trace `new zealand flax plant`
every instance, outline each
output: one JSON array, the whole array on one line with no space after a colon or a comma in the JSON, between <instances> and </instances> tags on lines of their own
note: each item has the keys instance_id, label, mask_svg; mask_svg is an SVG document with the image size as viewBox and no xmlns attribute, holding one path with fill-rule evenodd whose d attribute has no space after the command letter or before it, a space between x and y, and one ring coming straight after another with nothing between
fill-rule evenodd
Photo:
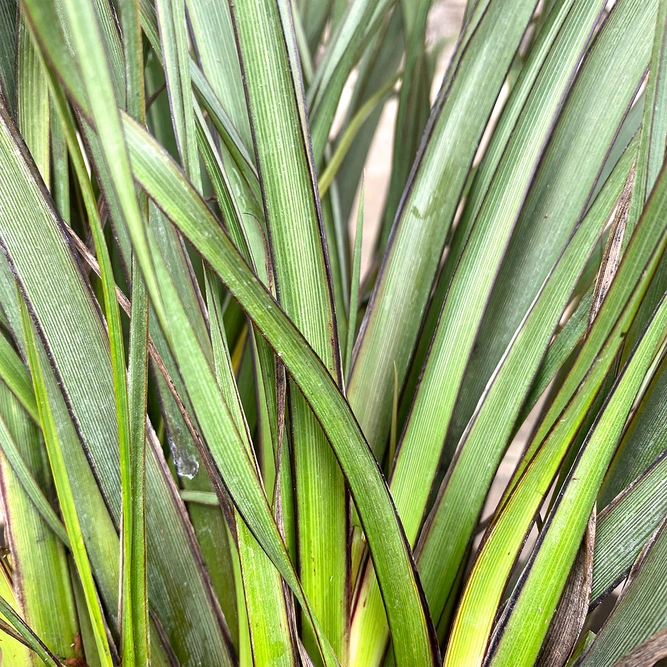
<instances>
[{"instance_id":1,"label":"new zealand flax plant","mask_svg":"<svg viewBox=\"0 0 667 667\"><path fill-rule=\"evenodd\" d=\"M468 0L461 30L443 80L434 81L439 48L426 36L433 0L0 0L0 487L5 537L0 572L1 666L398 667L649 666L667 656L667 174L667 0ZM364 195L363 168L384 107L397 104L389 188L369 271L360 281ZM504 490L492 482L515 460Z\"/></svg>"}]
</instances>

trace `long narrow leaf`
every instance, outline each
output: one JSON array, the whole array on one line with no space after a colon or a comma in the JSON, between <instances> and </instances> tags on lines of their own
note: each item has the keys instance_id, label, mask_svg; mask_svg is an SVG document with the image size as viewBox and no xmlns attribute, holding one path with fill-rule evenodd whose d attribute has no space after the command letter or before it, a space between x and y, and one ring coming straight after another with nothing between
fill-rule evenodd
<instances>
[{"instance_id":1,"label":"long narrow leaf","mask_svg":"<svg viewBox=\"0 0 667 667\"><path fill-rule=\"evenodd\" d=\"M596 1L578 4L569 15L535 83L489 189L451 283L398 452L391 480L391 490L410 542L415 545L467 361L497 270L549 133L603 5ZM591 234L580 248L571 268L561 268L541 297L540 307L536 306L517 335L496 374L494 388L487 393L485 403L460 445L436 504L435 518L426 525L419 560L420 572L433 616L439 619L497 465L508 442L513 416L517 414L555 327L604 221L590 220ZM380 625L376 616L379 604L366 604L366 590L361 598L352 631L362 656L372 648L383 644L370 639ZM480 458L489 461L489 467L478 466ZM358 656L360 666L369 659Z\"/></svg>"},{"instance_id":2,"label":"long narrow leaf","mask_svg":"<svg viewBox=\"0 0 667 667\"><path fill-rule=\"evenodd\" d=\"M450 447L455 447L485 387L515 330L533 301L540 285L556 260L575 226L583 217L594 193L596 182L643 77L650 58L651 43L645 35L653 29L657 0L623 0L614 6L588 52L550 141L516 225L514 236L493 290L477 340L476 352L468 366L459 404L449 433Z\"/></svg>"},{"instance_id":3,"label":"long narrow leaf","mask_svg":"<svg viewBox=\"0 0 667 667\"><path fill-rule=\"evenodd\" d=\"M342 382L337 324L333 309L330 269L307 127L303 112L302 87L294 52L289 3L259 2L230 4L244 76L276 281L278 301L322 359L331 374ZM347 509L345 483L336 461L316 420L295 385L289 391L291 436L297 513L297 545L301 579L305 591L337 654L344 662L348 608L346 555ZM306 635L305 647L312 650L315 639Z\"/></svg>"},{"instance_id":4,"label":"long narrow leaf","mask_svg":"<svg viewBox=\"0 0 667 667\"><path fill-rule=\"evenodd\" d=\"M0 390L0 411L2 415L2 462L0 466L4 509L5 533L14 566L13 583L22 616L53 652L65 658L75 658L76 654L72 647L78 628L67 564L65 545L69 545L67 534L39 485L53 497L53 484L38 427L27 415L7 388L3 386Z\"/></svg>"},{"instance_id":5,"label":"long narrow leaf","mask_svg":"<svg viewBox=\"0 0 667 667\"><path fill-rule=\"evenodd\" d=\"M127 389L128 417L128 449L125 463L123 495L122 574L122 595L121 602L123 606L121 650L122 662L128 665L149 663L149 645L148 599L146 566L146 519L145 488L146 422L148 382L148 321L149 313L146 289L137 262L132 260L132 304ZM126 69L126 100L128 111L138 122L145 122L145 88L143 72L143 56L138 5L134 0L121 2L121 18ZM148 208L145 197L140 203L144 216ZM110 297L115 300L115 285L108 285L111 289Z\"/></svg>"},{"instance_id":6,"label":"long narrow leaf","mask_svg":"<svg viewBox=\"0 0 667 667\"><path fill-rule=\"evenodd\" d=\"M6 599L0 597L0 612L10 623L18 634L33 651L41 658L44 663L50 667L61 667L60 663L57 659L47 648L39 638L25 622L16 612Z\"/></svg>"},{"instance_id":7,"label":"long narrow leaf","mask_svg":"<svg viewBox=\"0 0 667 667\"><path fill-rule=\"evenodd\" d=\"M31 658L29 648L26 644L24 639L8 623L6 628L4 621L2 629L6 634L0 634L0 645L2 648L2 654L5 667L22 667L30 662ZM16 602L11 581L6 566L0 569L0 598L4 600L5 604L15 610L16 608Z\"/></svg>"},{"instance_id":8,"label":"long narrow leaf","mask_svg":"<svg viewBox=\"0 0 667 667\"><path fill-rule=\"evenodd\" d=\"M133 168L136 177L204 256L249 314L282 360L308 400L329 439L349 484L372 552L381 587L384 591L390 627L394 632L407 633L410 642L425 636L426 616L408 549L398 526L398 522L386 485L382 479L377 465L342 394L319 359L250 271L230 241L220 229L204 203L190 187L183 190L184 181L177 168L148 136L128 120L125 125L126 135L132 152ZM207 220L207 233L203 234L202 225ZM155 178L158 169L162 178Z\"/></svg>"},{"instance_id":9,"label":"long narrow leaf","mask_svg":"<svg viewBox=\"0 0 667 667\"><path fill-rule=\"evenodd\" d=\"M3 335L0 339L0 376L14 394L29 415L34 421L38 420L37 408L30 378L26 368L14 349L6 338Z\"/></svg>"},{"instance_id":10,"label":"long narrow leaf","mask_svg":"<svg viewBox=\"0 0 667 667\"><path fill-rule=\"evenodd\" d=\"M56 514L22 456L20 450L3 418L0 416L0 448L7 462L11 467L26 494L45 521L66 547L69 541L66 531L60 519ZM4 400L6 404L12 405L5 396ZM14 406L13 412L20 413ZM0 391L5 391L4 386ZM37 440L32 444L38 444Z\"/></svg>"},{"instance_id":11,"label":"long narrow leaf","mask_svg":"<svg viewBox=\"0 0 667 667\"><path fill-rule=\"evenodd\" d=\"M351 405L375 453L381 458L389 430L394 363L402 387L450 225L478 143L511 61L536 3L531 0L489 2L471 38L461 43L455 58L457 64L435 103L389 242L387 251L357 342L348 393ZM419 263L412 260L416 253L420 256ZM397 311L402 314L400 324L396 318Z\"/></svg>"},{"instance_id":12,"label":"long narrow leaf","mask_svg":"<svg viewBox=\"0 0 667 667\"><path fill-rule=\"evenodd\" d=\"M647 551L641 555L629 585L620 598L617 605L583 658L576 663L578 667L591 667L604 665L633 664L654 664L650 651L647 655L638 654L633 662L623 663L620 659L632 652L664 629L667 618L664 571L667 566L667 544L664 520L657 534L649 542ZM654 654L655 659L667 655L663 638L661 654Z\"/></svg>"},{"instance_id":13,"label":"long narrow leaf","mask_svg":"<svg viewBox=\"0 0 667 667\"><path fill-rule=\"evenodd\" d=\"M499 629L489 653L491 666L514 665L518 662L532 663L538 652L559 596L568 574L606 468L612 456L625 422L646 374L661 346L667 329L667 300L663 300L619 379L602 412L586 440L571 472L551 513L530 559L511 597L507 615L501 620Z\"/></svg>"},{"instance_id":14,"label":"long narrow leaf","mask_svg":"<svg viewBox=\"0 0 667 667\"><path fill-rule=\"evenodd\" d=\"M62 449L59 440L52 412L49 405L47 392L32 329L33 324L25 308L23 318L29 358L35 392L44 438L58 498L70 542L72 552L83 587L88 611L94 631L97 650L101 662L104 667L112 667L113 663L102 610L95 586L89 559L86 551L80 524Z\"/></svg>"},{"instance_id":15,"label":"long narrow leaf","mask_svg":"<svg viewBox=\"0 0 667 667\"><path fill-rule=\"evenodd\" d=\"M239 515L236 514L235 525L250 637L252 641L252 658L256 664L284 665L288 667L295 667L297 653L290 630L288 617L287 594L278 571L273 565ZM249 455L252 456L252 443L236 383L227 341L223 331L219 329L212 329L213 352L216 376L231 417ZM211 303L215 309L219 310L219 294L212 294ZM240 656L243 661L247 656Z\"/></svg>"},{"instance_id":16,"label":"long narrow leaf","mask_svg":"<svg viewBox=\"0 0 667 667\"><path fill-rule=\"evenodd\" d=\"M33 238L29 226L17 215L3 215L0 235L31 306L40 321L40 327L61 381L67 389L69 407L75 412L82 439L89 452L109 507L117 518L120 513L120 482L118 472L118 444L108 343L98 311L75 263L58 221L36 182L11 130L8 119L3 114L2 145L4 163L16 165L14 171L3 172L2 197L8 203L4 211L20 210L21 202L33 211L31 219ZM207 584L193 559L184 557L166 559L162 556L154 560L150 575L152 596L163 609L187 606L190 618L199 616L202 623L209 628L211 641L204 643L186 639L190 650L224 657L228 651L223 629L208 596ZM192 553L193 545L180 507L163 471L159 467L152 451L147 460L147 494L155 513L149 511L148 538L149 553ZM55 273L45 280L55 288L47 295L43 290L45 269ZM45 260L32 263L28 255L44 251ZM175 632L188 634L192 626L184 624L173 628ZM159 530L158 525L169 526L170 536ZM186 581L189 592L178 595ZM72 337L75 330L81 332L75 344ZM174 531L178 531L183 538L174 539ZM176 574L183 567L189 574ZM71 356L72 348L81 357ZM21 247L30 249L27 256Z\"/></svg>"},{"instance_id":17,"label":"long narrow leaf","mask_svg":"<svg viewBox=\"0 0 667 667\"><path fill-rule=\"evenodd\" d=\"M667 460L664 453L650 467L601 512L596 541L594 560L593 585L591 593L591 605L596 606L625 578L635 560L650 537L667 514L667 493L665 492L667 475ZM663 444L663 452L667 449L664 433L658 438Z\"/></svg>"}]
</instances>

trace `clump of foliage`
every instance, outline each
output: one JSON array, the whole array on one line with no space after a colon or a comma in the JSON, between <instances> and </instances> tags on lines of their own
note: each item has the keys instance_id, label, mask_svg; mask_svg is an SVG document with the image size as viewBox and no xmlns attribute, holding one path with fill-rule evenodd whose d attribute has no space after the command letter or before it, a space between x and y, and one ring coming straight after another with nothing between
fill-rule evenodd
<instances>
[{"instance_id":1,"label":"clump of foliage","mask_svg":"<svg viewBox=\"0 0 667 667\"><path fill-rule=\"evenodd\" d=\"M33 665L143 666L302 665L472 667L650 665L667 655L667 301L667 177L662 169L667 135L667 0L468 0L460 34L434 103L430 99L439 47L426 39L430 0L5 0L0 5L0 474L6 548L0 570L0 645L2 667ZM389 190L368 276L360 283L364 164L385 103L397 104ZM525 443L500 497L489 491L512 441ZM616 606L603 602L624 582ZM347 81L352 87L351 101L340 104Z\"/></svg>"}]
</instances>

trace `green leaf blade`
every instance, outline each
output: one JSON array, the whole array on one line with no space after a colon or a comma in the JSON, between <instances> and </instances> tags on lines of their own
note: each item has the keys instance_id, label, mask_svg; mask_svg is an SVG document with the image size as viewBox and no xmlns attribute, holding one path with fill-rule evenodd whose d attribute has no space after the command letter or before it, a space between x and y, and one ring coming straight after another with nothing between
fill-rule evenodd
<instances>
[{"instance_id":1,"label":"green leaf blade","mask_svg":"<svg viewBox=\"0 0 667 667\"><path fill-rule=\"evenodd\" d=\"M515 664L519 661L531 662L537 655L544 635L573 560L604 474L613 454L627 417L643 381L662 345L667 321L667 301L663 301L616 384L604 408L590 432L558 498L526 568L512 596L508 614L501 622L501 629L491 650L491 662L494 666ZM654 207L645 214L645 218L659 217L660 206L665 204L663 179L662 198L654 199ZM603 317L604 308L597 317ZM664 250L664 231L662 249Z\"/></svg>"},{"instance_id":2,"label":"green leaf blade","mask_svg":"<svg viewBox=\"0 0 667 667\"><path fill-rule=\"evenodd\" d=\"M288 5L259 2L231 6L248 100L279 302L323 360L330 372L340 381L341 374L337 327L333 309L331 280L319 198L316 185L298 67L295 57ZM291 386L289 393L297 515L297 547L301 564L300 575L305 590L337 654L344 660L347 622L347 508L345 484L337 463L313 415L296 387ZM314 639L306 636L306 649L314 649Z\"/></svg>"},{"instance_id":3,"label":"green leaf blade","mask_svg":"<svg viewBox=\"0 0 667 667\"><path fill-rule=\"evenodd\" d=\"M469 43L462 43L455 79L444 86L434 108L403 204L398 214L383 263L357 343L348 394L355 413L375 453L381 457L390 425L393 367L396 362L400 388L403 383L450 224L474 155L473 147L481 135L517 47L534 8L534 1L491 2ZM396 321L396 312L401 312L405 325ZM420 262L411 261L415 253L419 254Z\"/></svg>"},{"instance_id":4,"label":"green leaf blade","mask_svg":"<svg viewBox=\"0 0 667 667\"><path fill-rule=\"evenodd\" d=\"M343 396L325 367L247 267L230 241L219 228L203 202L191 188L183 190L182 177L174 164L139 127L126 120L125 131L132 155L134 173L138 180L204 256L251 317L280 357L308 400L331 443L347 479L361 518L375 562L381 587L385 590L389 622L392 631L405 633L400 639L408 644L419 643L412 656L421 655L422 647L429 644L428 622L407 546L403 539L388 491L375 461ZM206 233L202 233L203 220L208 220Z\"/></svg>"}]
</instances>

